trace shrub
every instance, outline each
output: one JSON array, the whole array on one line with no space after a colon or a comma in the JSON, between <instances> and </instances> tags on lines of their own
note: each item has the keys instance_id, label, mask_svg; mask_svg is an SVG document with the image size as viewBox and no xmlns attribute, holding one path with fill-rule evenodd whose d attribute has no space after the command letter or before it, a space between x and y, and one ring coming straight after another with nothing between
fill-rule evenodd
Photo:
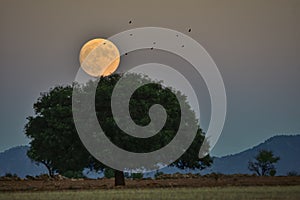
<instances>
[{"instance_id":1,"label":"shrub","mask_svg":"<svg viewBox=\"0 0 300 200\"><path fill-rule=\"evenodd\" d=\"M131 176L131 178L135 180L136 179L142 179L143 177L143 173L132 173Z\"/></svg>"},{"instance_id":2,"label":"shrub","mask_svg":"<svg viewBox=\"0 0 300 200\"><path fill-rule=\"evenodd\" d=\"M291 171L287 173L287 176L298 176L298 173L295 171Z\"/></svg>"},{"instance_id":3,"label":"shrub","mask_svg":"<svg viewBox=\"0 0 300 200\"><path fill-rule=\"evenodd\" d=\"M135 179L133 180L139 179L143 179L143 173L131 173L125 172L124 175L125 178L128 179Z\"/></svg>"},{"instance_id":4,"label":"shrub","mask_svg":"<svg viewBox=\"0 0 300 200\"><path fill-rule=\"evenodd\" d=\"M6 173L5 176L5 177L12 178L17 178L18 177L17 174L13 173L15 174L10 173Z\"/></svg>"},{"instance_id":5,"label":"shrub","mask_svg":"<svg viewBox=\"0 0 300 200\"><path fill-rule=\"evenodd\" d=\"M269 173L270 176L275 176L276 172L276 170L275 169L271 169Z\"/></svg>"},{"instance_id":6,"label":"shrub","mask_svg":"<svg viewBox=\"0 0 300 200\"><path fill-rule=\"evenodd\" d=\"M114 175L114 170L109 168L108 168L104 170L104 177L107 178L112 178L116 175Z\"/></svg>"},{"instance_id":7,"label":"shrub","mask_svg":"<svg viewBox=\"0 0 300 200\"><path fill-rule=\"evenodd\" d=\"M9 177L10 178L14 176L10 173L6 173L5 176L5 177Z\"/></svg>"},{"instance_id":8,"label":"shrub","mask_svg":"<svg viewBox=\"0 0 300 200\"><path fill-rule=\"evenodd\" d=\"M69 170L71 171L67 171L61 175L65 176L63 177L71 178L75 178L76 179L81 178L85 178L85 177L81 171L73 171Z\"/></svg>"},{"instance_id":9,"label":"shrub","mask_svg":"<svg viewBox=\"0 0 300 200\"><path fill-rule=\"evenodd\" d=\"M164 175L164 173L159 171L157 171L154 176L156 180L159 176Z\"/></svg>"}]
</instances>

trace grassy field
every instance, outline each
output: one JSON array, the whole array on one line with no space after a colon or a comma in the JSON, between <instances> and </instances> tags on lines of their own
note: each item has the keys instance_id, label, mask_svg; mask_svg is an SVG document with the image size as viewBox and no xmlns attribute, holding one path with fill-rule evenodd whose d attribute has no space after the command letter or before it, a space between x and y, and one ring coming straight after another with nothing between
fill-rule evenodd
<instances>
[{"instance_id":1,"label":"grassy field","mask_svg":"<svg viewBox=\"0 0 300 200\"><path fill-rule=\"evenodd\" d=\"M238 200L269 199L300 199L300 186L263 186L257 187L233 187L191 188L165 189L117 189L109 190L71 191L37 192L30 192L0 193L0 199L21 200L27 200L31 199L42 200L50 199L57 200L61 200L98 199L120 199L124 200L141 199L170 199L174 200L179 199L207 199L211 200L216 199L234 199Z\"/></svg>"}]
</instances>

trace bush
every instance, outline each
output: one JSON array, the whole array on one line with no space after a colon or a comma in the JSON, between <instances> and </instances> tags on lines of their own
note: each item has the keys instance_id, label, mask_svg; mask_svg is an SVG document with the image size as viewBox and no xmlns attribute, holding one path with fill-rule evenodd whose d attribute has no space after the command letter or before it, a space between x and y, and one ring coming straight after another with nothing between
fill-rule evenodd
<instances>
[{"instance_id":1,"label":"bush","mask_svg":"<svg viewBox=\"0 0 300 200\"><path fill-rule=\"evenodd\" d=\"M12 178L17 178L18 177L17 174L6 173L5 176L5 177Z\"/></svg>"},{"instance_id":2,"label":"bush","mask_svg":"<svg viewBox=\"0 0 300 200\"><path fill-rule=\"evenodd\" d=\"M156 179L160 176L165 174L162 172L157 171L154 176L155 180Z\"/></svg>"},{"instance_id":3,"label":"bush","mask_svg":"<svg viewBox=\"0 0 300 200\"><path fill-rule=\"evenodd\" d=\"M65 176L63 177L71 178L75 178L76 179L81 178L85 178L85 177L81 171L67 171L61 175Z\"/></svg>"},{"instance_id":4,"label":"bush","mask_svg":"<svg viewBox=\"0 0 300 200\"><path fill-rule=\"evenodd\" d=\"M124 175L125 178L128 179L135 179L133 180L139 179L143 179L143 173L133 173L125 172Z\"/></svg>"},{"instance_id":5,"label":"bush","mask_svg":"<svg viewBox=\"0 0 300 200\"><path fill-rule=\"evenodd\" d=\"M287 176L298 176L298 173L295 171L291 171L287 173Z\"/></svg>"},{"instance_id":6,"label":"bush","mask_svg":"<svg viewBox=\"0 0 300 200\"><path fill-rule=\"evenodd\" d=\"M136 179L142 179L143 177L143 173L132 173L131 176L131 178L135 180Z\"/></svg>"},{"instance_id":7,"label":"bush","mask_svg":"<svg viewBox=\"0 0 300 200\"><path fill-rule=\"evenodd\" d=\"M275 169L271 169L269 173L270 176L275 176L276 172L276 170Z\"/></svg>"},{"instance_id":8,"label":"bush","mask_svg":"<svg viewBox=\"0 0 300 200\"><path fill-rule=\"evenodd\" d=\"M5 176L5 177L9 177L10 178L14 176L10 173L6 173Z\"/></svg>"},{"instance_id":9,"label":"bush","mask_svg":"<svg viewBox=\"0 0 300 200\"><path fill-rule=\"evenodd\" d=\"M113 169L107 168L109 169L105 169L104 172L104 177L107 178L113 178L115 176L114 171Z\"/></svg>"}]
</instances>

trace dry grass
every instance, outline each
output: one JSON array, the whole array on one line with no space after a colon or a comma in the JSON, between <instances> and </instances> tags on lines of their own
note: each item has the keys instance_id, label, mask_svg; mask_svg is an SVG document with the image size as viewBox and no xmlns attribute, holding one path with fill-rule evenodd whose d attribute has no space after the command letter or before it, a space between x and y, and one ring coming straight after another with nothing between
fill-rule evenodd
<instances>
[{"instance_id":1,"label":"dry grass","mask_svg":"<svg viewBox=\"0 0 300 200\"><path fill-rule=\"evenodd\" d=\"M102 190L78 191L64 191L42 192L18 192L0 193L0 199L23 200L35 199L38 200L61 200L98 199L119 199L123 200L142 199L170 199L174 200L181 199L207 199L211 200L216 199L250 200L257 199L300 199L300 186L258 186L252 187L210 187L194 188L162 189L124 189Z\"/></svg>"}]
</instances>

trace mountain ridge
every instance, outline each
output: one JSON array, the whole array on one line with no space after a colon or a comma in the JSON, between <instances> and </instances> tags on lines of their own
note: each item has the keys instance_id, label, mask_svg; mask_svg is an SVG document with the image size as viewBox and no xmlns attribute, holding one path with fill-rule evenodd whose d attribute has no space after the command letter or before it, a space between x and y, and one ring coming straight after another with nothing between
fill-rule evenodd
<instances>
[{"instance_id":1,"label":"mountain ridge","mask_svg":"<svg viewBox=\"0 0 300 200\"><path fill-rule=\"evenodd\" d=\"M273 151L274 155L279 156L280 160L276 164L277 175L285 175L289 172L293 171L300 174L300 159L298 158L300 154L300 135L278 135L272 137L257 145L244 151L234 154L218 157L214 157L214 162L212 166L203 170L182 170L172 167L168 167L158 170L167 173L174 173L178 172L183 173L197 173L206 174L210 173L235 174L250 174L254 173L248 170L248 162L255 157L259 150L264 149ZM41 164L39 165L26 156L29 146L17 146L0 153L0 177L7 173L16 174L23 179L27 175L35 176L43 173L47 173L47 169ZM91 173L87 173L87 177L94 178L99 177L100 174ZM145 177L154 177L155 172L145 173Z\"/></svg>"},{"instance_id":2,"label":"mountain ridge","mask_svg":"<svg viewBox=\"0 0 300 200\"><path fill-rule=\"evenodd\" d=\"M0 176L2 176L6 174L7 173L16 174L20 177L23 178L27 175L33 176L38 175L43 173L47 173L47 171L45 167L41 164L39 165L35 162L28 158L27 153L29 146L23 145L25 146L21 146L13 147L1 153L0 154Z\"/></svg>"},{"instance_id":3,"label":"mountain ridge","mask_svg":"<svg viewBox=\"0 0 300 200\"><path fill-rule=\"evenodd\" d=\"M237 173L241 173L248 174L253 172L249 171L248 166L248 162L254 158L261 149L273 151L274 155L280 157L280 160L275 165L277 171L277 175L286 175L288 172L295 171L300 174L300 161L297 156L300 155L300 135L278 135L272 137L257 145L244 151L234 154L221 157L215 157L213 166L209 168L204 170L204 172L209 173L209 171L217 173L230 174Z\"/></svg>"}]
</instances>

